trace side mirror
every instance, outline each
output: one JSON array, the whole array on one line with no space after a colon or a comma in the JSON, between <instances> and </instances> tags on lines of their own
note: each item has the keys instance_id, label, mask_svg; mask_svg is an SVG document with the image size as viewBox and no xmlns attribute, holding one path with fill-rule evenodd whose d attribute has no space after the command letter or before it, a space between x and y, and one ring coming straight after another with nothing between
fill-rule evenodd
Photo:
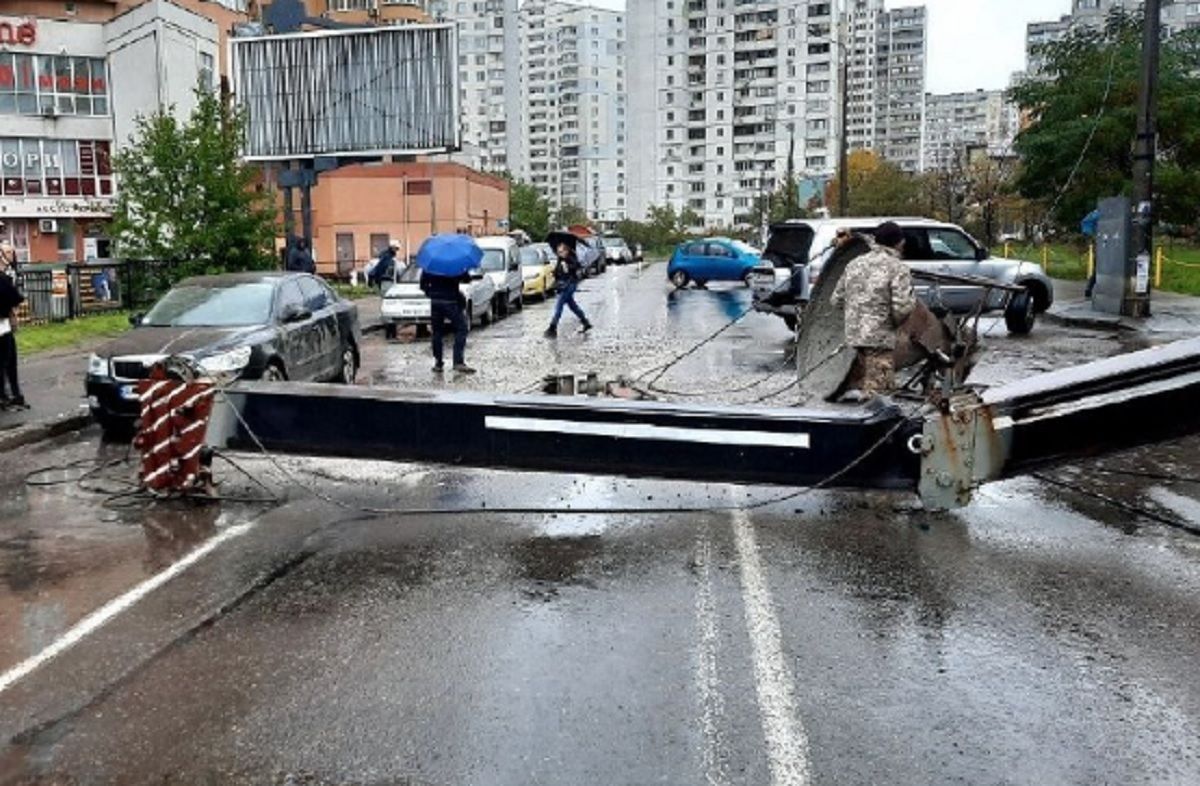
<instances>
[{"instance_id":1,"label":"side mirror","mask_svg":"<svg viewBox=\"0 0 1200 786\"><path fill-rule=\"evenodd\" d=\"M132 327L136 327L140 325L145 315L139 312L130 315L128 319L129 323Z\"/></svg>"},{"instance_id":2,"label":"side mirror","mask_svg":"<svg viewBox=\"0 0 1200 786\"><path fill-rule=\"evenodd\" d=\"M985 247L980 246L976 250L976 261L983 261L989 258L990 254L989 250Z\"/></svg>"},{"instance_id":3,"label":"side mirror","mask_svg":"<svg viewBox=\"0 0 1200 786\"><path fill-rule=\"evenodd\" d=\"M282 323L291 323L303 321L307 319L311 316L311 312L302 306L294 304L288 304L283 310L281 317Z\"/></svg>"},{"instance_id":4,"label":"side mirror","mask_svg":"<svg viewBox=\"0 0 1200 786\"><path fill-rule=\"evenodd\" d=\"M483 279L484 275L482 269L477 268L469 271L468 275L471 281L478 281Z\"/></svg>"}]
</instances>

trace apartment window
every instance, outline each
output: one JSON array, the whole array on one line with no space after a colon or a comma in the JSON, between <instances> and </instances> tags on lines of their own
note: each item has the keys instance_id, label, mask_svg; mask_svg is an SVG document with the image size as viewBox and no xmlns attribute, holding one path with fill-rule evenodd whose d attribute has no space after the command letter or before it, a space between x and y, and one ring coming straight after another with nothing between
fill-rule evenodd
<instances>
[{"instance_id":1,"label":"apartment window","mask_svg":"<svg viewBox=\"0 0 1200 786\"><path fill-rule=\"evenodd\" d=\"M807 158L806 159L806 166L810 168L820 168L826 165L826 156L812 156Z\"/></svg>"},{"instance_id":2,"label":"apartment window","mask_svg":"<svg viewBox=\"0 0 1200 786\"><path fill-rule=\"evenodd\" d=\"M207 92L211 92L215 87L215 78L214 80L215 66L214 57L210 54L202 51L199 55L199 71L198 80L200 89Z\"/></svg>"}]
</instances>

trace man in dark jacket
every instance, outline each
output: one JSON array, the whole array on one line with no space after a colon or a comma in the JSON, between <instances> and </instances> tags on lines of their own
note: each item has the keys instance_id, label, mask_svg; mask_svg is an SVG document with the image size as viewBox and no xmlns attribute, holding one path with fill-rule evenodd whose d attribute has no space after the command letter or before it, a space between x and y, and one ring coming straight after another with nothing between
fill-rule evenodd
<instances>
[{"instance_id":1,"label":"man in dark jacket","mask_svg":"<svg viewBox=\"0 0 1200 786\"><path fill-rule=\"evenodd\" d=\"M385 281L393 281L397 275L397 256L400 246L398 241L393 240L385 250L380 253L377 262L368 275L368 286L382 287Z\"/></svg>"},{"instance_id":2,"label":"man in dark jacket","mask_svg":"<svg viewBox=\"0 0 1200 786\"><path fill-rule=\"evenodd\" d=\"M18 357L14 331L16 326L16 310L25 299L16 287L8 260L0 258L0 408L27 408L18 382Z\"/></svg>"},{"instance_id":3,"label":"man in dark jacket","mask_svg":"<svg viewBox=\"0 0 1200 786\"><path fill-rule=\"evenodd\" d=\"M449 322L454 331L453 355L454 371L464 374L474 374L475 370L465 364L464 355L469 326L465 312L466 300L460 289L460 284L470 282L469 275L454 277L441 276L422 271L419 287L431 300L431 332L432 350L435 361L433 372L440 373L444 370L443 349L445 322Z\"/></svg>"},{"instance_id":4,"label":"man in dark jacket","mask_svg":"<svg viewBox=\"0 0 1200 786\"><path fill-rule=\"evenodd\" d=\"M286 268L288 272L300 272L314 274L316 271L315 263L311 254L308 249L306 241L302 238L297 238L288 254Z\"/></svg>"}]
</instances>

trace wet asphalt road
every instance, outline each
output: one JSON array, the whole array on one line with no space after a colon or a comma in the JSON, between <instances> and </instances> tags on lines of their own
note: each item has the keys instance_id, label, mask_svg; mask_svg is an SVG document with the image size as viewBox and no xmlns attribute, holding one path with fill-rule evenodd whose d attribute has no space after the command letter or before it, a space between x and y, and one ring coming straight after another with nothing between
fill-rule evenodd
<instances>
[{"instance_id":1,"label":"wet asphalt road","mask_svg":"<svg viewBox=\"0 0 1200 786\"><path fill-rule=\"evenodd\" d=\"M773 489L294 458L284 464L333 499L359 505L476 509L471 515L365 517L291 489L284 505L132 508L80 488L73 472L40 473L28 487L22 477L32 468L123 454L88 432L0 458L0 784L103 783L610 784L1200 784L1200 538L1032 478L991 485L966 509L948 515L902 511L895 495L815 492L743 514L718 508L782 495ZM581 300L599 326L593 335L542 341L546 305L474 334L468 357L483 373L445 385L516 391L551 370L625 373L656 365L716 329L748 303L746 290L669 292L653 266L641 277L630 267L589 283ZM1200 522L1200 485L1123 474L1132 471L1200 479L1199 442L1188 440L1056 471L1053 475L1173 520ZM681 365L668 379L673 390L709 390L772 372L782 361L787 333L778 321L753 315ZM1028 341L993 333L979 379L995 382L1129 348L1105 335L1040 326ZM364 376L372 383L429 386L427 346L371 340ZM508 517L481 512L481 506L565 504L590 506L708 506L704 514ZM15 680L5 681L99 609L105 622ZM120 491L118 464L82 484L93 490ZM262 457L241 456L241 465L278 487L274 469ZM228 493L250 496L256 489L225 467ZM182 558L194 560L168 582L139 591Z\"/></svg>"}]
</instances>

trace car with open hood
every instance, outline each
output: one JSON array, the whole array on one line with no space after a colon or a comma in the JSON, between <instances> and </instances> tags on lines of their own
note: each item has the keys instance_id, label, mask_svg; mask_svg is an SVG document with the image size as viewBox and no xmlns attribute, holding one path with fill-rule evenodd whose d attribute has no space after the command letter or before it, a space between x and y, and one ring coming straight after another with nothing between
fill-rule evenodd
<instances>
[{"instance_id":1,"label":"car with open hood","mask_svg":"<svg viewBox=\"0 0 1200 786\"><path fill-rule=\"evenodd\" d=\"M1023 291L1017 294L965 281L935 284L916 282L916 292L932 309L965 315L980 307L982 313L1002 312L1008 331L1017 335L1031 332L1037 316L1047 310L1054 301L1053 283L1039 264L1024 260L993 257L987 249L957 225L924 218L881 218L794 219L772 226L762 260L750 275L755 310L781 316L793 330L840 232L872 237L874 230L885 221L895 221L904 232L903 261L913 270L962 278L987 279L998 284L1019 286Z\"/></svg>"},{"instance_id":2,"label":"car with open hood","mask_svg":"<svg viewBox=\"0 0 1200 786\"><path fill-rule=\"evenodd\" d=\"M323 280L309 274L277 272L248 272L190 278L177 283L144 314L131 317L132 329L96 350L89 359L85 387L91 412L107 433L128 433L141 412L136 383L149 377L155 364L174 357L221 381L245 379L354 382L360 362L361 335L356 305L339 297Z\"/></svg>"}]
</instances>

